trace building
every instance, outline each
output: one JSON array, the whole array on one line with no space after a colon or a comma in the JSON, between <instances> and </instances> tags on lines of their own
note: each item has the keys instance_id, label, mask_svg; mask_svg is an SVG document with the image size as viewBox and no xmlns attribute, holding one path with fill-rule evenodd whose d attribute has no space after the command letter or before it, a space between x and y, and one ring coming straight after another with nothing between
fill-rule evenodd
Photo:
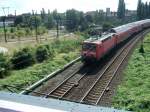
<instances>
[{"instance_id":1,"label":"building","mask_svg":"<svg viewBox=\"0 0 150 112\"><path fill-rule=\"evenodd\" d=\"M125 15L127 17L133 16L137 15L137 11L135 10L128 10L127 8Z\"/></svg>"}]
</instances>

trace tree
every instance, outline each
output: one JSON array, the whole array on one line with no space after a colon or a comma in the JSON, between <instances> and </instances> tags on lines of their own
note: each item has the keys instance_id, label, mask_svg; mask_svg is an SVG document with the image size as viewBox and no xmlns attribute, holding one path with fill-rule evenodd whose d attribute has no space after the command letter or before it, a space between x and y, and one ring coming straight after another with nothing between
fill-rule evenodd
<instances>
[{"instance_id":1,"label":"tree","mask_svg":"<svg viewBox=\"0 0 150 112\"><path fill-rule=\"evenodd\" d=\"M30 21L31 15L30 13L26 14L23 14L22 17L23 19L23 23L22 23L24 27L31 27Z\"/></svg>"},{"instance_id":2,"label":"tree","mask_svg":"<svg viewBox=\"0 0 150 112\"><path fill-rule=\"evenodd\" d=\"M73 9L69 10L67 10L66 13L66 27L68 31L74 31L78 29L79 21L79 12Z\"/></svg>"},{"instance_id":3,"label":"tree","mask_svg":"<svg viewBox=\"0 0 150 112\"><path fill-rule=\"evenodd\" d=\"M42 8L41 13L41 19L44 24L46 20L46 13L44 8Z\"/></svg>"},{"instance_id":4,"label":"tree","mask_svg":"<svg viewBox=\"0 0 150 112\"><path fill-rule=\"evenodd\" d=\"M145 7L144 3L141 3L141 17L140 15L141 18L139 19L144 19L145 17Z\"/></svg>"},{"instance_id":5,"label":"tree","mask_svg":"<svg viewBox=\"0 0 150 112\"><path fill-rule=\"evenodd\" d=\"M90 15L86 15L85 17L87 21L87 22L92 23L94 22L92 15L88 14Z\"/></svg>"},{"instance_id":6,"label":"tree","mask_svg":"<svg viewBox=\"0 0 150 112\"><path fill-rule=\"evenodd\" d=\"M36 14L34 16L33 14L30 18L30 25L33 27L37 26L38 28L40 26L42 22L41 17Z\"/></svg>"},{"instance_id":7,"label":"tree","mask_svg":"<svg viewBox=\"0 0 150 112\"><path fill-rule=\"evenodd\" d=\"M48 10L48 19L46 25L47 28L50 29L54 26L55 22L54 24L54 19L51 13L50 14L50 10Z\"/></svg>"},{"instance_id":8,"label":"tree","mask_svg":"<svg viewBox=\"0 0 150 112\"><path fill-rule=\"evenodd\" d=\"M89 26L87 21L85 17L84 18L84 14L85 13L81 12L79 14L79 24L80 28L79 29L80 31L84 31L84 30L88 29Z\"/></svg>"},{"instance_id":9,"label":"tree","mask_svg":"<svg viewBox=\"0 0 150 112\"><path fill-rule=\"evenodd\" d=\"M119 0L118 8L117 15L119 19L123 19L125 17L125 13L126 7L125 9L125 4L124 0Z\"/></svg>"},{"instance_id":10,"label":"tree","mask_svg":"<svg viewBox=\"0 0 150 112\"><path fill-rule=\"evenodd\" d=\"M139 0L138 3L137 10L137 14L138 20L141 20L142 18L142 4L141 0Z\"/></svg>"},{"instance_id":11,"label":"tree","mask_svg":"<svg viewBox=\"0 0 150 112\"><path fill-rule=\"evenodd\" d=\"M148 18L150 18L150 3L149 1L148 10L148 16L149 14Z\"/></svg>"},{"instance_id":12,"label":"tree","mask_svg":"<svg viewBox=\"0 0 150 112\"><path fill-rule=\"evenodd\" d=\"M103 32L105 32L114 27L113 26L111 23L105 22L103 25Z\"/></svg>"},{"instance_id":13,"label":"tree","mask_svg":"<svg viewBox=\"0 0 150 112\"><path fill-rule=\"evenodd\" d=\"M146 1L146 3L141 2L141 0L138 1L137 12L137 16L138 20L139 20L143 19L148 18L150 17L150 2L149 5Z\"/></svg>"},{"instance_id":14,"label":"tree","mask_svg":"<svg viewBox=\"0 0 150 112\"><path fill-rule=\"evenodd\" d=\"M148 4L146 1L145 6L145 10L144 17L147 18L148 18L149 14L149 12L148 7L149 9Z\"/></svg>"},{"instance_id":15,"label":"tree","mask_svg":"<svg viewBox=\"0 0 150 112\"><path fill-rule=\"evenodd\" d=\"M23 22L23 18L21 14L19 17L18 15L15 19L14 24L16 27L17 25L22 23Z\"/></svg>"}]
</instances>

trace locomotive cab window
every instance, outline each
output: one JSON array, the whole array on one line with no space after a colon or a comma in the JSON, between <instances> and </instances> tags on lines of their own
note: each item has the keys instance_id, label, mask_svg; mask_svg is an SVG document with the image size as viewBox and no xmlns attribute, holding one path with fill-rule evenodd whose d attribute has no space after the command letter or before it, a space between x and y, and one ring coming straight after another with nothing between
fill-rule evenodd
<instances>
[{"instance_id":1,"label":"locomotive cab window","mask_svg":"<svg viewBox=\"0 0 150 112\"><path fill-rule=\"evenodd\" d=\"M96 44L84 43L83 46L83 51L96 51Z\"/></svg>"}]
</instances>

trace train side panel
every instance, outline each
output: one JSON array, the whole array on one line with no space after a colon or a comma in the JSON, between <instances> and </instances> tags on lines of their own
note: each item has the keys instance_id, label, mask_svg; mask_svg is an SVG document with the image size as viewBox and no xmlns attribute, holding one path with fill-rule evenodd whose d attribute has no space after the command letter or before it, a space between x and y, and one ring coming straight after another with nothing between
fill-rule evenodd
<instances>
[{"instance_id":1,"label":"train side panel","mask_svg":"<svg viewBox=\"0 0 150 112\"><path fill-rule=\"evenodd\" d=\"M104 53L104 48L103 44L98 44L97 46L96 55L96 59L99 60L103 57Z\"/></svg>"},{"instance_id":2,"label":"train side panel","mask_svg":"<svg viewBox=\"0 0 150 112\"><path fill-rule=\"evenodd\" d=\"M110 37L109 39L102 41L103 51L103 55L107 54L110 50L116 46L116 39L113 35L113 37Z\"/></svg>"}]
</instances>

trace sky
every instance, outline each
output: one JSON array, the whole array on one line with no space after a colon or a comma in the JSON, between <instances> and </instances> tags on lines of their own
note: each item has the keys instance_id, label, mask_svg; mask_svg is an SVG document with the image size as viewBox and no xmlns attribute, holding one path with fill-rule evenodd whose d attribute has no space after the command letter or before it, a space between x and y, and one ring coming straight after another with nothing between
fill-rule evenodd
<instances>
[{"instance_id":1,"label":"sky","mask_svg":"<svg viewBox=\"0 0 150 112\"><path fill-rule=\"evenodd\" d=\"M42 8L45 8L45 10L51 9L49 10L52 11L57 8L58 12L64 12L68 9L72 9L72 8L76 9L80 11L84 11L84 12L97 10L102 9L105 11L107 7L111 9L111 11L116 11L118 6L118 1L120 0L0 0L0 16L4 15L4 13L2 7L9 7L9 12L8 9L5 9L5 13L7 16L8 12L10 14L14 14L14 13L16 9L16 13L19 14L30 12L33 10L35 10L39 13ZM126 6L126 8L132 10L136 10L137 6L137 4L138 0L125 0ZM149 3L150 1L150 0L141 0L144 2L148 1Z\"/></svg>"}]
</instances>

